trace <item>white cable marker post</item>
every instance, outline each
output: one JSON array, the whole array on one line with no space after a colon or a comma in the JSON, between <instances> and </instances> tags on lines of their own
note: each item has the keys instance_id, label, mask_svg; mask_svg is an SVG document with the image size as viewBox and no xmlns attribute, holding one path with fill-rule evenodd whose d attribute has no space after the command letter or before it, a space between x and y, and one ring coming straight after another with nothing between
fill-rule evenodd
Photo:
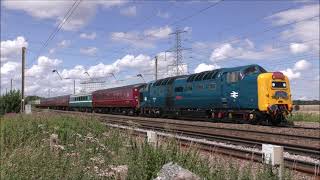
<instances>
[{"instance_id":1,"label":"white cable marker post","mask_svg":"<svg viewBox=\"0 0 320 180\"><path fill-rule=\"evenodd\" d=\"M279 167L279 173L278 175L280 180L282 180L283 179L284 167L283 147L281 146L274 145L270 144L262 144L262 154L264 162L264 163L269 164L276 167Z\"/></svg>"},{"instance_id":2,"label":"white cable marker post","mask_svg":"<svg viewBox=\"0 0 320 180\"><path fill-rule=\"evenodd\" d=\"M147 131L147 142L155 147L157 146L157 133L153 131Z\"/></svg>"},{"instance_id":3,"label":"white cable marker post","mask_svg":"<svg viewBox=\"0 0 320 180\"><path fill-rule=\"evenodd\" d=\"M32 114L32 109L31 104L27 104L26 106L25 104L25 114Z\"/></svg>"}]
</instances>

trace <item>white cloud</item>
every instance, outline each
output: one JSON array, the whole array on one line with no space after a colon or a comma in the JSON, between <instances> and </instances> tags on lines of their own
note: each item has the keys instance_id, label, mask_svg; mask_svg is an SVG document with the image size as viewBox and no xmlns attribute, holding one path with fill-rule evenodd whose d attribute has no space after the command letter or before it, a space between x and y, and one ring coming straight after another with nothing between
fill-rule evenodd
<instances>
[{"instance_id":1,"label":"white cloud","mask_svg":"<svg viewBox=\"0 0 320 180\"><path fill-rule=\"evenodd\" d=\"M1 68L1 74L6 75L11 74L9 73L17 72L17 70L21 68L21 64L16 62L8 61L10 62L7 62L4 64L3 65Z\"/></svg>"},{"instance_id":2,"label":"white cloud","mask_svg":"<svg viewBox=\"0 0 320 180\"><path fill-rule=\"evenodd\" d=\"M23 11L35 18L40 20L47 19L52 19L56 21L56 24L60 23L68 10L73 5L74 1L37 1L36 3L33 1L29 1L5 1L2 3L5 8L13 10L18 10ZM114 6L120 6L126 2L121 0L105 1L100 0L96 1L82 1L68 21L61 29L72 31L79 29L85 26L95 15L98 7L103 7L107 9Z\"/></svg>"},{"instance_id":3,"label":"white cloud","mask_svg":"<svg viewBox=\"0 0 320 180\"><path fill-rule=\"evenodd\" d=\"M144 31L144 35L146 36L150 36L154 38L159 39L167 38L172 31L171 27L167 26L164 27L156 28L154 28L148 29Z\"/></svg>"},{"instance_id":4,"label":"white cloud","mask_svg":"<svg viewBox=\"0 0 320 180\"><path fill-rule=\"evenodd\" d=\"M51 59L45 56L40 56L37 61L37 64L33 65L31 68L26 71L26 76L39 77L40 79L42 75L49 73L51 73L53 69L54 69L63 62L61 60L57 59Z\"/></svg>"},{"instance_id":5,"label":"white cloud","mask_svg":"<svg viewBox=\"0 0 320 180\"><path fill-rule=\"evenodd\" d=\"M314 37L318 37L319 33L319 18L315 18L315 19L307 21L302 22L294 25L290 28L282 32L282 38L285 39L292 39L296 41L308 41L314 39L316 38ZM319 43L319 40L318 41Z\"/></svg>"},{"instance_id":6,"label":"white cloud","mask_svg":"<svg viewBox=\"0 0 320 180\"><path fill-rule=\"evenodd\" d=\"M70 69L63 69L61 72L61 76L64 78L79 79L83 78L86 71L85 67L84 67L81 65L76 65L74 68Z\"/></svg>"},{"instance_id":7,"label":"white cloud","mask_svg":"<svg viewBox=\"0 0 320 180\"><path fill-rule=\"evenodd\" d=\"M94 40L96 37L96 33L94 32L90 33L92 34L87 33L89 34L85 33L81 33L80 35L80 38L85 39Z\"/></svg>"},{"instance_id":8,"label":"white cloud","mask_svg":"<svg viewBox=\"0 0 320 180\"><path fill-rule=\"evenodd\" d=\"M129 6L131 7L127 7L120 10L120 14L121 14L125 16L136 16L137 13L136 6Z\"/></svg>"},{"instance_id":9,"label":"white cloud","mask_svg":"<svg viewBox=\"0 0 320 180\"><path fill-rule=\"evenodd\" d=\"M163 12L159 10L158 9L157 15L158 17L166 19L170 17L170 14L167 12Z\"/></svg>"},{"instance_id":10,"label":"white cloud","mask_svg":"<svg viewBox=\"0 0 320 180\"><path fill-rule=\"evenodd\" d=\"M297 71L302 71L307 70L311 67L311 63L307 62L309 61L304 60L300 60L294 64L294 68L293 69Z\"/></svg>"},{"instance_id":11,"label":"white cloud","mask_svg":"<svg viewBox=\"0 0 320 180\"><path fill-rule=\"evenodd\" d=\"M309 49L308 45L301 43L291 43L290 45L290 49L293 54L301 53L305 52Z\"/></svg>"},{"instance_id":12,"label":"white cloud","mask_svg":"<svg viewBox=\"0 0 320 180\"><path fill-rule=\"evenodd\" d=\"M92 56L95 55L96 55L96 54L98 50L98 48L94 47L88 47L86 48L82 48L80 49L80 53Z\"/></svg>"},{"instance_id":13,"label":"white cloud","mask_svg":"<svg viewBox=\"0 0 320 180\"><path fill-rule=\"evenodd\" d=\"M245 43L246 43L248 49L253 49L255 47L254 43L250 40L249 39L245 39Z\"/></svg>"},{"instance_id":14,"label":"white cloud","mask_svg":"<svg viewBox=\"0 0 320 180\"><path fill-rule=\"evenodd\" d=\"M131 32L115 32L111 33L111 40L128 44L139 47L146 48L150 48L154 47L154 42L163 39L167 38L172 31L171 27L167 26L163 26L165 27L153 28L147 29L142 32L133 31Z\"/></svg>"},{"instance_id":15,"label":"white cloud","mask_svg":"<svg viewBox=\"0 0 320 180\"><path fill-rule=\"evenodd\" d=\"M313 100L308 98L309 97L304 96L300 96L296 99L299 100Z\"/></svg>"},{"instance_id":16,"label":"white cloud","mask_svg":"<svg viewBox=\"0 0 320 180\"><path fill-rule=\"evenodd\" d=\"M142 73L147 82L153 79L155 63L154 59L149 56L144 54L140 54L136 56L128 54L116 60L109 64L101 63L87 67L81 65L77 65L72 68L61 68L63 61L59 59L51 58L44 56L40 56L37 61L31 68L26 70L26 95L33 95L48 96L49 90L52 96L67 94L71 94L73 91L73 79L76 79L76 92L79 93L83 86L79 83L88 79L83 73L87 71L93 79L100 78L104 79L109 77L108 82L103 88L123 85L137 83L143 81L135 75ZM14 78L15 87L18 87L21 77L19 77L21 68L19 63L12 62L8 62L1 67L2 72L2 90L6 88L10 87L10 78ZM173 67L169 67L167 66L174 63L174 54L170 53L166 53L166 59L164 51L158 54L158 67L159 79L171 75L175 75L176 71ZM53 68L54 69L58 70L63 79L61 80L56 73L52 73ZM110 73L114 73L117 79L122 81L116 81L110 77ZM181 69L183 74L187 73L187 67L184 65Z\"/></svg>"},{"instance_id":17,"label":"white cloud","mask_svg":"<svg viewBox=\"0 0 320 180\"><path fill-rule=\"evenodd\" d=\"M222 45L218 48L214 49L214 50L211 55L210 60L212 61L216 61L225 59L229 57L231 53L234 53L235 52L232 46L230 45L232 44L224 44Z\"/></svg>"},{"instance_id":18,"label":"white cloud","mask_svg":"<svg viewBox=\"0 0 320 180\"><path fill-rule=\"evenodd\" d=\"M284 74L291 80L295 79L300 78L301 74L300 72L295 72L290 68L285 69L287 70L280 71Z\"/></svg>"},{"instance_id":19,"label":"white cloud","mask_svg":"<svg viewBox=\"0 0 320 180\"><path fill-rule=\"evenodd\" d=\"M308 45L308 50L315 50L317 53L319 50L319 39L314 38L319 36L319 4L313 4L311 5L306 5L299 8L289 10L277 13L269 17L273 24L278 25L288 24L294 22L298 22L300 23L295 23L291 25L283 31L281 33L281 39L295 41L306 42L303 44ZM302 49L298 48L300 50L294 52L298 53Z\"/></svg>"},{"instance_id":20,"label":"white cloud","mask_svg":"<svg viewBox=\"0 0 320 180\"><path fill-rule=\"evenodd\" d=\"M288 11L283 11L275 14L267 18L270 19L271 19L274 24L277 25L281 25L286 24L300 20L305 20L303 19L311 18L315 16L319 15L319 6L318 4L314 4L312 5L308 5L300 7L301 8L286 10Z\"/></svg>"},{"instance_id":21,"label":"white cloud","mask_svg":"<svg viewBox=\"0 0 320 180\"><path fill-rule=\"evenodd\" d=\"M212 53L211 52L210 60L214 62L226 59L238 59L255 60L259 60L267 58L273 56L278 53L280 52L280 51L273 48L267 47L261 50L255 50L254 47L254 43L247 39L241 42L240 42L236 45L234 45L230 43L226 43L221 45L214 49ZM236 46L238 47L233 47Z\"/></svg>"},{"instance_id":22,"label":"white cloud","mask_svg":"<svg viewBox=\"0 0 320 180\"><path fill-rule=\"evenodd\" d=\"M111 34L111 40L114 41L123 43L133 45L131 46L135 46L143 48L150 48L154 47L153 43L149 41L143 39L139 33L135 32L127 32L129 33L121 32L114 32L112 33Z\"/></svg>"},{"instance_id":23,"label":"white cloud","mask_svg":"<svg viewBox=\"0 0 320 180\"><path fill-rule=\"evenodd\" d=\"M71 43L71 41L69 40L63 40L57 44L59 46L57 47L64 48L69 47Z\"/></svg>"},{"instance_id":24,"label":"white cloud","mask_svg":"<svg viewBox=\"0 0 320 180\"><path fill-rule=\"evenodd\" d=\"M202 50L203 49L210 48L210 44L209 46L208 43L204 42L196 42L192 44L192 48L194 49L198 49Z\"/></svg>"},{"instance_id":25,"label":"white cloud","mask_svg":"<svg viewBox=\"0 0 320 180\"><path fill-rule=\"evenodd\" d=\"M22 36L18 36L17 38L13 40L9 40L1 41L1 61L4 62L11 60L12 61L16 61L21 60L21 55L22 47L28 47L28 43L24 37Z\"/></svg>"},{"instance_id":26,"label":"white cloud","mask_svg":"<svg viewBox=\"0 0 320 180\"><path fill-rule=\"evenodd\" d=\"M220 68L220 66L216 64L212 65L210 64L203 63L199 64L195 69L194 72L197 73L205 71L208 71Z\"/></svg>"},{"instance_id":27,"label":"white cloud","mask_svg":"<svg viewBox=\"0 0 320 180\"><path fill-rule=\"evenodd\" d=\"M280 72L284 73L287 77L288 76L289 79L294 80L292 79L297 79L301 77L301 71L303 71L308 70L311 66L311 65L308 61L304 60L300 60L295 63L293 68L287 68L287 69Z\"/></svg>"},{"instance_id":28,"label":"white cloud","mask_svg":"<svg viewBox=\"0 0 320 180\"><path fill-rule=\"evenodd\" d=\"M49 51L50 55L51 54L55 53L56 49L55 48L51 48Z\"/></svg>"}]
</instances>

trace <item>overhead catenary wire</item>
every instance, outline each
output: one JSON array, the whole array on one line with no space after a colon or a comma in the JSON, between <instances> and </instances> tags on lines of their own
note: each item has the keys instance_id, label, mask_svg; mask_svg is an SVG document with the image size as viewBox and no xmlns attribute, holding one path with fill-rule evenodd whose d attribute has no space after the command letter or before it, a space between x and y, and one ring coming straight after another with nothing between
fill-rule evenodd
<instances>
[{"instance_id":1,"label":"overhead catenary wire","mask_svg":"<svg viewBox=\"0 0 320 180\"><path fill-rule=\"evenodd\" d=\"M48 38L44 43L42 49L46 48L49 43L56 35L61 29L62 28L64 24L68 22L68 20L79 5L80 4L82 0L76 0L73 4L72 6L67 12L64 17L61 21L60 23L53 31L49 36Z\"/></svg>"},{"instance_id":2,"label":"overhead catenary wire","mask_svg":"<svg viewBox=\"0 0 320 180\"><path fill-rule=\"evenodd\" d=\"M71 7L70 7L65 15L61 21L56 27L50 34L49 36L43 44L39 50L36 57L35 55L35 59L36 58L41 54L42 50L46 48L51 40L54 39L54 38L58 32L62 29L63 25L68 22L69 19L80 4L82 0L76 0Z\"/></svg>"}]
</instances>

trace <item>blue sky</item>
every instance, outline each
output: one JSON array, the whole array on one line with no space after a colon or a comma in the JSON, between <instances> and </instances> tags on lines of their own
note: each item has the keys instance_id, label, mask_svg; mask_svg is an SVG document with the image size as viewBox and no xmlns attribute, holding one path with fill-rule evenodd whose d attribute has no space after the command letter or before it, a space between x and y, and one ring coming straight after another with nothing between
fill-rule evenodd
<instances>
[{"instance_id":1,"label":"blue sky","mask_svg":"<svg viewBox=\"0 0 320 180\"><path fill-rule=\"evenodd\" d=\"M99 78L107 81L107 87L140 82L142 81L135 75L141 73L147 81L153 79L154 56L159 54L159 72L160 78L173 75L174 54L168 52L165 59L164 51L171 50L175 45L175 37L169 34L177 29L186 30L181 36L183 48L191 48L183 52L183 65L180 73L185 74L222 67L230 67L251 64L259 64L269 71L283 71L291 80L294 99L319 99L319 6L318 1L220 1L205 2L189 1L89 1L83 0L70 18L45 48L41 48L55 27L60 23L68 9L72 6L73 1L41 1L2 1L1 8L1 88L2 92L10 86L10 79L14 78L14 85L17 89L21 78L19 74L21 68L19 55L21 46L27 46L27 94L35 94L46 96L49 89L55 95L72 93L72 86L70 80L61 80L50 70L57 69L63 78L77 79L77 92L81 91L80 82L86 79L84 72L88 72L92 78ZM216 3L216 5L200 13L199 11ZM110 73L114 74L119 81L112 79Z\"/></svg>"}]
</instances>

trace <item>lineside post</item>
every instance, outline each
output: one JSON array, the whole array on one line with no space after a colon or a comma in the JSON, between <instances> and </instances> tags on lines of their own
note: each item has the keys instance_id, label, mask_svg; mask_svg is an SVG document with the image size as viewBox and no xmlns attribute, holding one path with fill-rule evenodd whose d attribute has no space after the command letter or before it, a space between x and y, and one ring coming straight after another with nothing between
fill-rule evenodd
<instances>
[{"instance_id":1,"label":"lineside post","mask_svg":"<svg viewBox=\"0 0 320 180\"><path fill-rule=\"evenodd\" d=\"M25 112L24 111L24 103L25 105L24 98L24 91L25 81L24 83L25 79L25 55L26 47L22 47L22 70L21 68L22 72L22 77L21 92L21 113Z\"/></svg>"}]
</instances>

